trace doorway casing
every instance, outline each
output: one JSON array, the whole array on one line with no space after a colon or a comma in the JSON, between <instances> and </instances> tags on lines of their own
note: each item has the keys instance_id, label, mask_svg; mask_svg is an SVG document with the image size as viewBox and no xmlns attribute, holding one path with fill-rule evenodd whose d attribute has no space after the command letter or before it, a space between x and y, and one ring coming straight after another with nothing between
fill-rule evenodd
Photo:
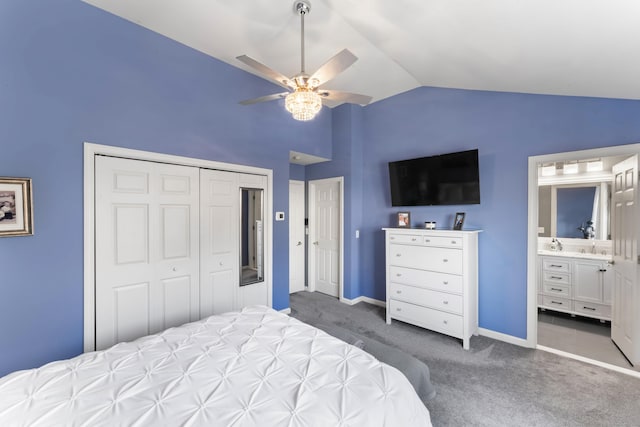
<instances>
[{"instance_id":1,"label":"doorway casing","mask_svg":"<svg viewBox=\"0 0 640 427\"><path fill-rule=\"evenodd\" d=\"M597 148L529 157L528 164L528 216L527 261L527 328L526 347L537 348L538 323L537 306L537 286L538 274L537 267L538 237L538 165L545 163L588 159L606 157L640 154L640 143L623 145Z\"/></svg>"}]
</instances>

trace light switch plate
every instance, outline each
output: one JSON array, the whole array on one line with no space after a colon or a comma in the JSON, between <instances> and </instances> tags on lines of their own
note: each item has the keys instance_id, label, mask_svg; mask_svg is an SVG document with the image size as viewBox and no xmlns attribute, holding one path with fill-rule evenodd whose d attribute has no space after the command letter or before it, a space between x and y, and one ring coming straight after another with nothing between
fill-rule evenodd
<instances>
[{"instance_id":1,"label":"light switch plate","mask_svg":"<svg viewBox=\"0 0 640 427\"><path fill-rule=\"evenodd\" d=\"M285 219L285 213L283 212L276 212L276 215L275 220L278 221L284 221Z\"/></svg>"}]
</instances>

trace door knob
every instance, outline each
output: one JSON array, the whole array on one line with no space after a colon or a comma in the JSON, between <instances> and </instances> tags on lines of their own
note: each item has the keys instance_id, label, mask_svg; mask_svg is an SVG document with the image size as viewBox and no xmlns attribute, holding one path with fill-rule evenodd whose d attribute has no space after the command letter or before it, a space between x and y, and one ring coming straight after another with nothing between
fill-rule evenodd
<instances>
[{"instance_id":1,"label":"door knob","mask_svg":"<svg viewBox=\"0 0 640 427\"><path fill-rule=\"evenodd\" d=\"M313 245L318 245L319 243L320 242L317 241L313 242Z\"/></svg>"},{"instance_id":2,"label":"door knob","mask_svg":"<svg viewBox=\"0 0 640 427\"><path fill-rule=\"evenodd\" d=\"M302 242L300 241L298 241L296 246L298 246L302 245Z\"/></svg>"}]
</instances>

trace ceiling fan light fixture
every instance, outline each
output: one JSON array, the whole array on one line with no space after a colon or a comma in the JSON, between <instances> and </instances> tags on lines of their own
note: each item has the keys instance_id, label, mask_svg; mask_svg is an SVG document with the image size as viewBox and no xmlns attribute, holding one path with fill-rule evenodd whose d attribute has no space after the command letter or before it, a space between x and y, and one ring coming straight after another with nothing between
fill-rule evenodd
<instances>
[{"instance_id":1,"label":"ceiling fan light fixture","mask_svg":"<svg viewBox=\"0 0 640 427\"><path fill-rule=\"evenodd\" d=\"M313 119L321 109L322 105L321 97L314 91L304 88L297 88L296 90L285 97L285 107L288 112L290 112L295 120L306 121Z\"/></svg>"}]
</instances>

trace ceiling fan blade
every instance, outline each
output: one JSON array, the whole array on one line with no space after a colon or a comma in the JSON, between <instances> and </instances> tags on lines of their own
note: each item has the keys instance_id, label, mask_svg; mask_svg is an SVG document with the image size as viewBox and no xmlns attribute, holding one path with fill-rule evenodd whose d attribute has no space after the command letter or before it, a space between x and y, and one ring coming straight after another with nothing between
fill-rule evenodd
<instances>
[{"instance_id":1,"label":"ceiling fan blade","mask_svg":"<svg viewBox=\"0 0 640 427\"><path fill-rule=\"evenodd\" d=\"M289 78L265 65L246 55L242 55L235 58L242 62L260 72L263 76L281 86L287 88L296 88L295 83L290 80Z\"/></svg>"},{"instance_id":2,"label":"ceiling fan blade","mask_svg":"<svg viewBox=\"0 0 640 427\"><path fill-rule=\"evenodd\" d=\"M332 79L352 65L357 59L357 57L347 49L343 49L343 50L331 58L320 67L309 79L311 81L315 79L317 82L314 87L322 86L321 85Z\"/></svg>"},{"instance_id":3,"label":"ceiling fan blade","mask_svg":"<svg viewBox=\"0 0 640 427\"><path fill-rule=\"evenodd\" d=\"M319 90L317 93L322 97L323 101L326 100L333 105L337 105L341 103L345 103L358 104L363 106L368 104L372 101L372 97L364 95L332 90Z\"/></svg>"},{"instance_id":4,"label":"ceiling fan blade","mask_svg":"<svg viewBox=\"0 0 640 427\"><path fill-rule=\"evenodd\" d=\"M291 92L282 92L284 93L280 93L268 95L252 99L246 100L240 102L241 105L249 105L257 103L270 101L280 99L285 97Z\"/></svg>"}]
</instances>

